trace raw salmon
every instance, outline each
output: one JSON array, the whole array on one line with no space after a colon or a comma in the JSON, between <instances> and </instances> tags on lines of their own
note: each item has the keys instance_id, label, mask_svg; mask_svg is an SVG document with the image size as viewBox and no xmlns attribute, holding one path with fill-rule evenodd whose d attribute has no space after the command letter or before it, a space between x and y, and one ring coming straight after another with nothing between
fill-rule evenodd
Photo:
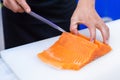
<instances>
[{"instance_id":1,"label":"raw salmon","mask_svg":"<svg viewBox=\"0 0 120 80\"><path fill-rule=\"evenodd\" d=\"M96 40L95 41L94 43L90 42L88 38L80 34L78 35L73 35L72 33L64 32L56 42L50 47L42 52L38 54L38 58L44 62L53 66L57 68L63 69L78 70L80 69L87 64L97 58L106 54L110 51L111 51L111 47L109 45L103 44L103 43Z\"/></svg>"}]
</instances>

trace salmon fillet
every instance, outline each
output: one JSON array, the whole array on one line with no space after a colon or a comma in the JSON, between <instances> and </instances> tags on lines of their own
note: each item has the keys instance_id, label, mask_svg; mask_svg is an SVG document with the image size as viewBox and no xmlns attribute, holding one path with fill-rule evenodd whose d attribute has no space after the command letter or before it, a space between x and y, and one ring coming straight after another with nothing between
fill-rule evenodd
<instances>
[{"instance_id":1,"label":"salmon fillet","mask_svg":"<svg viewBox=\"0 0 120 80\"><path fill-rule=\"evenodd\" d=\"M111 51L111 47L109 45L103 44L103 43L96 40L95 41L94 43L90 42L88 38L80 34L78 35L73 35L72 33L64 32L56 42L50 47L37 55L39 59L43 61L43 62L51 65L57 68L64 69L74 70L78 70L80 69L87 64L97 58L102 56L106 54L110 51Z\"/></svg>"}]
</instances>

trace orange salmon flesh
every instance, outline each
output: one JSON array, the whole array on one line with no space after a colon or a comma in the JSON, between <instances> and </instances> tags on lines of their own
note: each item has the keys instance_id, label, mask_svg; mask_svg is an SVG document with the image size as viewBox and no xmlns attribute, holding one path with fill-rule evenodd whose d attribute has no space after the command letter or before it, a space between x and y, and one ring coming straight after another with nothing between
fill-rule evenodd
<instances>
[{"instance_id":1,"label":"orange salmon flesh","mask_svg":"<svg viewBox=\"0 0 120 80\"><path fill-rule=\"evenodd\" d=\"M89 38L86 37L80 34L79 35L75 35L71 33L67 32L63 32L59 39L51 46L47 49L37 55L39 59L43 61L45 63L53 66L54 67L67 70L78 70L82 68L84 66L97 58L98 58L106 54L110 51L112 50L110 46L101 42L97 40L94 41L96 42L90 42Z\"/></svg>"}]
</instances>

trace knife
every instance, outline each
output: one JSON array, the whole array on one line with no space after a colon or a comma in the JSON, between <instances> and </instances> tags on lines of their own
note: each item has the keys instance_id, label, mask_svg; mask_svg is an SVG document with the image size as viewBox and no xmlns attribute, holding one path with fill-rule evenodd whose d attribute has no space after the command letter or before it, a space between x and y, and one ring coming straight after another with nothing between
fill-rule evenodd
<instances>
[{"instance_id":1,"label":"knife","mask_svg":"<svg viewBox=\"0 0 120 80\"><path fill-rule=\"evenodd\" d=\"M62 32L66 32L66 31L57 25L45 18L39 15L32 11L29 13L28 14L39 20L43 22L56 29Z\"/></svg>"}]
</instances>

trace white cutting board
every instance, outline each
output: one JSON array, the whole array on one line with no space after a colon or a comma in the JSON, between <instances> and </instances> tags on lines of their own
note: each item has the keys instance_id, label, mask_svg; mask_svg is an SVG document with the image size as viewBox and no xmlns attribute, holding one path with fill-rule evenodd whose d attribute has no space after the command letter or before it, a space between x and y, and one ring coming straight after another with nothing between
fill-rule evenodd
<instances>
[{"instance_id":1,"label":"white cutting board","mask_svg":"<svg viewBox=\"0 0 120 80\"><path fill-rule=\"evenodd\" d=\"M1 55L3 59L16 75L19 79L20 80L120 80L120 35L120 20L116 20L118 21L114 21L107 24L110 28L110 32L111 34L110 38L109 43L113 49L110 53L90 63L84 67L80 70L78 71L60 70L49 66L40 61L37 57L37 54L42 51L46 49L52 45L59 37L60 36L52 38L36 42L13 48L6 50L1 51ZM87 29L83 29L85 30L79 31L83 34L89 36L89 33ZM97 39L101 40L102 39L100 34L97 30Z\"/></svg>"}]
</instances>

